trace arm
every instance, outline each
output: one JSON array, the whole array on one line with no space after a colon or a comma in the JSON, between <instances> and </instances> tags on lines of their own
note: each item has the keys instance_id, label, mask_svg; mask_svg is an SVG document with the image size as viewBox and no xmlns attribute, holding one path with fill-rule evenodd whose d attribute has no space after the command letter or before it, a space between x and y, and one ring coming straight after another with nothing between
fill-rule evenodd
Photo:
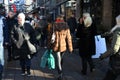
<instances>
[{"instance_id":1,"label":"arm","mask_svg":"<svg viewBox=\"0 0 120 80\"><path fill-rule=\"evenodd\" d=\"M72 38L70 32L69 28L68 30L67 28L67 42L69 49L70 52L74 51L73 50L72 42Z\"/></svg>"}]
</instances>

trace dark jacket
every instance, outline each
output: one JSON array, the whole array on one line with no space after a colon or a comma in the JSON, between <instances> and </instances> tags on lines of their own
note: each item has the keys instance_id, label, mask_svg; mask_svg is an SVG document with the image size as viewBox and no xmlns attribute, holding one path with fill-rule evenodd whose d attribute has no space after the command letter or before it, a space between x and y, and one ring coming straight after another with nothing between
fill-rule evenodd
<instances>
[{"instance_id":1,"label":"dark jacket","mask_svg":"<svg viewBox=\"0 0 120 80\"><path fill-rule=\"evenodd\" d=\"M69 28L70 28L70 32L73 33L74 33L76 28L77 28L77 22L75 18L76 17L70 17L67 21Z\"/></svg>"},{"instance_id":2,"label":"dark jacket","mask_svg":"<svg viewBox=\"0 0 120 80\"><path fill-rule=\"evenodd\" d=\"M79 52L81 56L90 55L94 55L95 53L95 49L96 51L95 46L95 41L94 37L96 34L96 29L95 25L92 24L91 26L87 27L84 26L84 24L78 24L77 30L76 37L79 38L79 51L81 52Z\"/></svg>"},{"instance_id":3,"label":"dark jacket","mask_svg":"<svg viewBox=\"0 0 120 80\"><path fill-rule=\"evenodd\" d=\"M6 23L5 26L5 30L6 34L5 32L6 37L6 41L10 44L9 45L11 44L11 39L10 34L13 27L16 22L17 24L17 20L15 20L13 16L13 18L6 17L5 22Z\"/></svg>"},{"instance_id":4,"label":"dark jacket","mask_svg":"<svg viewBox=\"0 0 120 80\"><path fill-rule=\"evenodd\" d=\"M34 36L34 30L30 24L28 23L24 23L24 26L21 27L17 24L15 24L13 29L11 31L11 36L13 47L13 54L18 54L20 57L20 59L27 59L29 54L30 54L30 52L27 45L26 41L23 36L21 38L20 34L19 29L26 33L28 33L30 37L30 42L34 44L36 41L35 36L34 38L35 34Z\"/></svg>"}]
</instances>

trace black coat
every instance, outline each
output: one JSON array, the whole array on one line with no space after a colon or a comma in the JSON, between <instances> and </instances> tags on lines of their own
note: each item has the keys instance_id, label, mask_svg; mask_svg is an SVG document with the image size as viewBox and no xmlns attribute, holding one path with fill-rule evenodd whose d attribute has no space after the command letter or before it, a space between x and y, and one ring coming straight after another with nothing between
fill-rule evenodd
<instances>
[{"instance_id":1,"label":"black coat","mask_svg":"<svg viewBox=\"0 0 120 80\"><path fill-rule=\"evenodd\" d=\"M95 53L95 49L96 51L95 46L95 40L94 36L96 35L96 26L92 24L90 27L84 27L84 24L78 24L76 36L77 38L81 38L79 40L79 52L81 56L90 55L94 55Z\"/></svg>"},{"instance_id":2,"label":"black coat","mask_svg":"<svg viewBox=\"0 0 120 80\"><path fill-rule=\"evenodd\" d=\"M25 41L24 37L19 38L20 36L19 37L20 33L18 31L19 26L21 28L23 29L20 29L29 34L30 38L30 42L34 44L36 41L35 36L34 32L35 33L34 29L32 27L29 23L25 23L23 27L21 27L17 24L16 23L11 31L11 36L13 47L13 55L19 55L20 57L20 59L27 59L29 54L30 54L30 52L27 45L26 40ZM22 45L18 45L21 47L19 48L15 45L21 43L22 42Z\"/></svg>"}]
</instances>

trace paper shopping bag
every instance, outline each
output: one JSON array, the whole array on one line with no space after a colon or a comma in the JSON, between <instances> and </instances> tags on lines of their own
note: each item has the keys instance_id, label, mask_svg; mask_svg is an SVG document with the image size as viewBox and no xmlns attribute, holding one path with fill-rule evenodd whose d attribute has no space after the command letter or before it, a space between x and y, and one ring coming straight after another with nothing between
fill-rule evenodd
<instances>
[{"instance_id":1,"label":"paper shopping bag","mask_svg":"<svg viewBox=\"0 0 120 80\"><path fill-rule=\"evenodd\" d=\"M94 58L99 58L100 54L103 54L107 49L106 42L105 38L101 37L101 35L97 35L96 37L95 35L95 40L96 50L96 54L91 57Z\"/></svg>"}]
</instances>

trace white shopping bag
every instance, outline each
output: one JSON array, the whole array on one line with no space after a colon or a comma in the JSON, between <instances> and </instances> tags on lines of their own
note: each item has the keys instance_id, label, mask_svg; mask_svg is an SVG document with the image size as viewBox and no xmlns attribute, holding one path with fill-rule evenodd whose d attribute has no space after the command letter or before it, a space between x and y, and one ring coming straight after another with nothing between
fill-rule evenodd
<instances>
[{"instance_id":1,"label":"white shopping bag","mask_svg":"<svg viewBox=\"0 0 120 80\"><path fill-rule=\"evenodd\" d=\"M105 38L102 38L101 35L97 35L96 37L95 35L95 39L96 49L96 54L91 57L94 58L99 58L100 54L104 53L107 49L106 42Z\"/></svg>"}]
</instances>

